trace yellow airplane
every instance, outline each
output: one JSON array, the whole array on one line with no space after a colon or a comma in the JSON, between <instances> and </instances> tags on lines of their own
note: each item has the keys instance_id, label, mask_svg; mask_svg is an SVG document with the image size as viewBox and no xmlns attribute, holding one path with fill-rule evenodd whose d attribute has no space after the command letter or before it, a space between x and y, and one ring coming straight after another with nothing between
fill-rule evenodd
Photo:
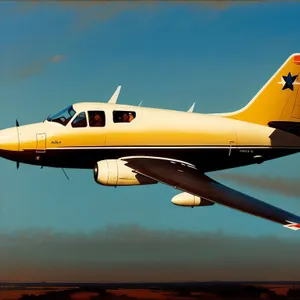
<instances>
[{"instance_id":1,"label":"yellow airplane","mask_svg":"<svg viewBox=\"0 0 300 300\"><path fill-rule=\"evenodd\" d=\"M276 222L292 230L300 230L300 217L225 186L208 177L206 173L214 171L254 164L300 152L300 54L292 54L279 69L244 108L231 113L207 114L193 113L194 105L186 112L116 104L120 91L120 85L107 103L76 103L49 117L44 122L21 126L16 122L16 126L0 131L0 155L5 158L17 162L17 167L22 163L43 166L62 168L93 169L94 178L97 183L108 186L124 186L154 184L160 182L173 187L183 192L172 198L172 203L182 206L208 206L216 203Z\"/></svg>"}]
</instances>

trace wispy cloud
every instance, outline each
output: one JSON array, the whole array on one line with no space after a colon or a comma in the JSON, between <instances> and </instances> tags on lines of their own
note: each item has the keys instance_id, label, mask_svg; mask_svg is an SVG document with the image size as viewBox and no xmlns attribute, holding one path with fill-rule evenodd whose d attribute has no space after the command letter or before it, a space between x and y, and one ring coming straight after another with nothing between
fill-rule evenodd
<instances>
[{"instance_id":1,"label":"wispy cloud","mask_svg":"<svg viewBox=\"0 0 300 300\"><path fill-rule=\"evenodd\" d=\"M97 21L103 21L111 18L122 12L144 7L149 6L157 8L160 4L181 5L187 6L193 9L197 9L205 6L214 9L226 9L230 7L238 5L253 4L272 2L280 2L280 0L233 0L229 1L225 0L181 0L177 1L169 0L125 0L121 1L117 0L85 0L81 1L75 0L58 0L51 2L51 5L56 5L59 9L71 10L76 13L77 25L83 26L87 26L89 23ZM25 13L33 9L35 9L44 4L49 5L49 2L41 0L35 0L22 3L16 7L15 11L18 13Z\"/></svg>"},{"instance_id":2,"label":"wispy cloud","mask_svg":"<svg viewBox=\"0 0 300 300\"><path fill-rule=\"evenodd\" d=\"M138 226L119 226L88 233L70 233L56 232L49 230L29 230L11 234L4 233L0 234L0 263L1 267L0 281L10 280L33 281L45 280L50 281L175 281L198 280L300 280L299 268L300 260L299 253L300 239L280 239L276 237L267 236L263 237L231 236L220 233L194 233L183 231L161 231L142 228Z\"/></svg>"},{"instance_id":3,"label":"wispy cloud","mask_svg":"<svg viewBox=\"0 0 300 300\"><path fill-rule=\"evenodd\" d=\"M22 65L18 68L10 69L9 71L3 70L1 71L6 74L1 76L10 79L24 79L40 73L46 69L50 64L57 64L63 61L66 57L65 55L61 54L56 54L56 55L49 57L35 60L28 63Z\"/></svg>"},{"instance_id":4,"label":"wispy cloud","mask_svg":"<svg viewBox=\"0 0 300 300\"><path fill-rule=\"evenodd\" d=\"M266 175L252 175L232 173L220 173L215 175L216 178L227 180L246 185L255 188L263 190L269 191L287 196L294 197L300 197L300 178L292 178L274 177Z\"/></svg>"},{"instance_id":5,"label":"wispy cloud","mask_svg":"<svg viewBox=\"0 0 300 300\"><path fill-rule=\"evenodd\" d=\"M65 56L61 54L58 54L50 58L50 61L54 63L58 63L64 60L65 58Z\"/></svg>"}]
</instances>

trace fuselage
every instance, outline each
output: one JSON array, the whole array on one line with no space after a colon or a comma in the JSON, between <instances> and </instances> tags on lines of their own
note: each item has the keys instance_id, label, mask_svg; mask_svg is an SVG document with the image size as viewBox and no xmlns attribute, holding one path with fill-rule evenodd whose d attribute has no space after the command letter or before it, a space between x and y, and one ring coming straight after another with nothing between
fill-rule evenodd
<instances>
[{"instance_id":1,"label":"fuselage","mask_svg":"<svg viewBox=\"0 0 300 300\"><path fill-rule=\"evenodd\" d=\"M172 158L190 162L197 166L199 170L206 172L242 166L257 163L295 153L300 150L300 137L269 127L231 119L215 115L193 113L115 104L101 103L78 103L71 106L72 112L67 120L65 115L61 118L62 122L50 118L43 122L10 128L0 131L0 155L5 158L22 163L51 167L92 169L97 161L105 159L114 159L131 155L145 155ZM100 112L104 122L104 126L90 126L90 117L95 112ZM135 118L130 122L123 122L116 119L116 114L126 112L134 113ZM86 117L86 123L81 121L82 126L74 125L80 114Z\"/></svg>"}]
</instances>

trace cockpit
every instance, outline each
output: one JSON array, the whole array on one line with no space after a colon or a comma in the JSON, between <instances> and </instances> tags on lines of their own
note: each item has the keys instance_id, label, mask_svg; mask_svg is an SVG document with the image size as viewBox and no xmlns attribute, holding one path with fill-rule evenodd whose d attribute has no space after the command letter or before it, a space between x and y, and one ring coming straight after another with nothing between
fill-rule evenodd
<instances>
[{"instance_id":1,"label":"cockpit","mask_svg":"<svg viewBox=\"0 0 300 300\"><path fill-rule=\"evenodd\" d=\"M70 105L59 112L55 114L48 116L47 121L52 122L56 122L65 126L68 124L68 123L72 118L75 115L76 111L74 110L72 105Z\"/></svg>"},{"instance_id":2,"label":"cockpit","mask_svg":"<svg viewBox=\"0 0 300 300\"><path fill-rule=\"evenodd\" d=\"M77 113L74 109L72 104L59 112L55 114L50 115L46 120L49 122L55 122L65 126L74 118L71 124L72 128L80 128L89 126L90 127L106 127L106 112L103 110L93 110L93 109L85 111L80 111ZM129 110L115 110L112 112L111 121L114 123L131 123L136 117L136 112Z\"/></svg>"}]
</instances>

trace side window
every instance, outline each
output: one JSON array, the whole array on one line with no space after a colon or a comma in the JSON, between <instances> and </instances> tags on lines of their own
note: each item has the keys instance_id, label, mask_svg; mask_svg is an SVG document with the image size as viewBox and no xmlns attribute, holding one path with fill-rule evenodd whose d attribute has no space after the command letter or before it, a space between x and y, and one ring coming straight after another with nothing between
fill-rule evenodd
<instances>
[{"instance_id":1,"label":"side window","mask_svg":"<svg viewBox=\"0 0 300 300\"><path fill-rule=\"evenodd\" d=\"M113 122L116 123L127 122L131 122L136 116L136 112L132 111L113 111Z\"/></svg>"},{"instance_id":2,"label":"side window","mask_svg":"<svg viewBox=\"0 0 300 300\"><path fill-rule=\"evenodd\" d=\"M82 113L79 113L75 119L74 119L72 123L72 127L76 128L81 127L87 127L87 121L85 112L80 112Z\"/></svg>"},{"instance_id":3,"label":"side window","mask_svg":"<svg viewBox=\"0 0 300 300\"><path fill-rule=\"evenodd\" d=\"M104 127L105 125L105 115L104 111L89 111L88 113L89 123L90 127Z\"/></svg>"}]
</instances>

